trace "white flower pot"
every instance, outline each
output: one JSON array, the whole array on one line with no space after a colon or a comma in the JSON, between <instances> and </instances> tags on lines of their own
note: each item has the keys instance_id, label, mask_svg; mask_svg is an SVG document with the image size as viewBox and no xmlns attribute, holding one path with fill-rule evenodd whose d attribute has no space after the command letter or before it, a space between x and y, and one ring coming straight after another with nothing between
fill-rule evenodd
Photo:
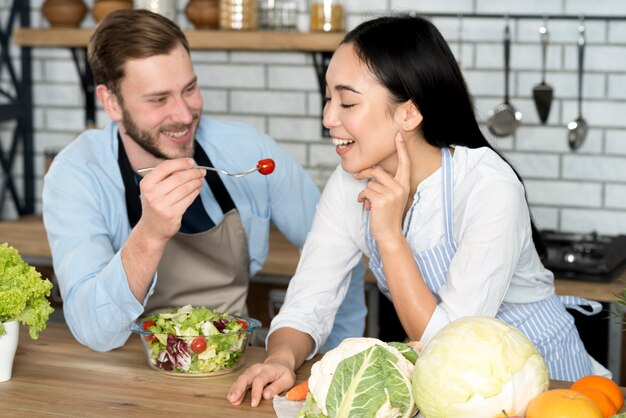
<instances>
[{"instance_id":1,"label":"white flower pot","mask_svg":"<svg viewBox=\"0 0 626 418\"><path fill-rule=\"evenodd\" d=\"M11 321L3 323L6 333L0 336L0 382L2 382L10 380L12 373L13 362L18 344L19 334L19 321Z\"/></svg>"}]
</instances>

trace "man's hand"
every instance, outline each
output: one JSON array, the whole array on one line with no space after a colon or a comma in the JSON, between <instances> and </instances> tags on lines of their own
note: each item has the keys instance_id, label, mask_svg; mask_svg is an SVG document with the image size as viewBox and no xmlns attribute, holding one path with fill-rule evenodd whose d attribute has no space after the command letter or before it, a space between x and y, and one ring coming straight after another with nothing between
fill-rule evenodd
<instances>
[{"instance_id":1,"label":"man's hand","mask_svg":"<svg viewBox=\"0 0 626 418\"><path fill-rule=\"evenodd\" d=\"M181 158L163 161L140 182L142 206L142 216L139 222L156 238L168 240L179 231L183 215L199 194L204 181L206 170L196 168L193 159L187 158Z\"/></svg>"}]
</instances>

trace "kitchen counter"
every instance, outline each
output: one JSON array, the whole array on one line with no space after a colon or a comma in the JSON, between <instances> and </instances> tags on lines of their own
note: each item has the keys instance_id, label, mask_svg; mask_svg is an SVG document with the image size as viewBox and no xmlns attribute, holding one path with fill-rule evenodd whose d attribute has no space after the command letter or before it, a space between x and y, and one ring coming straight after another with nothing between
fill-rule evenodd
<instances>
[{"instance_id":1,"label":"kitchen counter","mask_svg":"<svg viewBox=\"0 0 626 418\"><path fill-rule=\"evenodd\" d=\"M65 324L50 323L37 340L31 340L25 327L20 330L20 340L13 368L12 380L0 383L0 401L3 416L38 417L52 414L62 416L140 416L153 417L157 416L184 417L202 416L217 417L244 416L252 418L276 417L271 402L264 401L256 408L251 408L249 392L242 406L233 407L225 399L228 389L243 369L221 376L202 378L189 378L173 377L157 372L149 367L138 335L132 335L124 347L103 353L93 351L75 341ZM264 358L264 349L251 346L246 353L243 368ZM312 362L308 361L296 373L298 382L309 377ZM551 388L562 388L570 386L569 382L551 381Z\"/></svg>"},{"instance_id":2,"label":"kitchen counter","mask_svg":"<svg viewBox=\"0 0 626 418\"><path fill-rule=\"evenodd\" d=\"M42 221L39 215L24 217L17 221L6 221L0 222L0 243L5 241L14 246L29 263L37 265L51 265L51 255ZM615 302L618 295L623 293L624 287L626 287L626 271L624 271L611 282L596 282L564 279L556 278L555 285L557 294L578 296L602 302ZM263 276L274 278L290 278L296 269L300 254L298 249L289 243L285 237L273 227L270 231L270 247L267 261L260 273ZM375 284L375 278L368 269L366 275L366 283Z\"/></svg>"},{"instance_id":3,"label":"kitchen counter","mask_svg":"<svg viewBox=\"0 0 626 418\"><path fill-rule=\"evenodd\" d=\"M132 335L124 347L105 353L95 352L75 341L65 324L50 323L37 340L31 340L25 327L20 329L20 340L13 368L13 379L0 384L0 415L15 417L35 417L52 415L65 416L93 416L190 417L194 416L215 417L243 416L252 418L276 417L271 402L262 402L259 407L251 408L249 392L243 405L232 407L226 399L227 392L239 372L209 378L189 378L173 377L157 372L149 367L138 335ZM246 353L243 367L263 360L265 350L251 346ZM310 363L306 363L297 373L298 381L304 380L310 374Z\"/></svg>"}]
</instances>

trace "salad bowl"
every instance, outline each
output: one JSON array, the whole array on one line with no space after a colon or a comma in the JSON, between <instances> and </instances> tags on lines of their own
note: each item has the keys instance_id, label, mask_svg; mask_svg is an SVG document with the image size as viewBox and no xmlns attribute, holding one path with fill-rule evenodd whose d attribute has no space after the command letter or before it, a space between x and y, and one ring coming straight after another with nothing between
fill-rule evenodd
<instances>
[{"instance_id":1,"label":"salad bowl","mask_svg":"<svg viewBox=\"0 0 626 418\"><path fill-rule=\"evenodd\" d=\"M170 310L166 312L145 317L132 324L131 331L140 335L149 366L158 371L172 376L195 377L203 377L220 375L232 372L241 366L251 333L262 325L256 319L222 313L210 308L187 306Z\"/></svg>"}]
</instances>

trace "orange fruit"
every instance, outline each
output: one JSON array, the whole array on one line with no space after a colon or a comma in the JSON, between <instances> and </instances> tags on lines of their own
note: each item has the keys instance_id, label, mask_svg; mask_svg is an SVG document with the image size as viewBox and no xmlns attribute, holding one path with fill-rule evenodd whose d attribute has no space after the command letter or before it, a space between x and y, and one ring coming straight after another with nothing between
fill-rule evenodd
<instances>
[{"instance_id":1,"label":"orange fruit","mask_svg":"<svg viewBox=\"0 0 626 418\"><path fill-rule=\"evenodd\" d=\"M583 388L579 389L576 389L576 391L588 397L593 401L594 401L601 411L604 417L605 418L609 418L616 414L617 410L612 400L605 393L598 389L592 388Z\"/></svg>"},{"instance_id":2,"label":"orange fruit","mask_svg":"<svg viewBox=\"0 0 626 418\"><path fill-rule=\"evenodd\" d=\"M619 386L612 380L606 377L595 375L590 375L578 379L571 387L571 389L576 390L584 388L592 388L597 389L603 392L611 399L615 406L618 412L624 405L624 396Z\"/></svg>"},{"instance_id":3,"label":"orange fruit","mask_svg":"<svg viewBox=\"0 0 626 418\"><path fill-rule=\"evenodd\" d=\"M602 413L598 407L591 399L579 392L568 389L553 389L541 393L531 400L526 411L526 418L604 418Z\"/></svg>"}]
</instances>

